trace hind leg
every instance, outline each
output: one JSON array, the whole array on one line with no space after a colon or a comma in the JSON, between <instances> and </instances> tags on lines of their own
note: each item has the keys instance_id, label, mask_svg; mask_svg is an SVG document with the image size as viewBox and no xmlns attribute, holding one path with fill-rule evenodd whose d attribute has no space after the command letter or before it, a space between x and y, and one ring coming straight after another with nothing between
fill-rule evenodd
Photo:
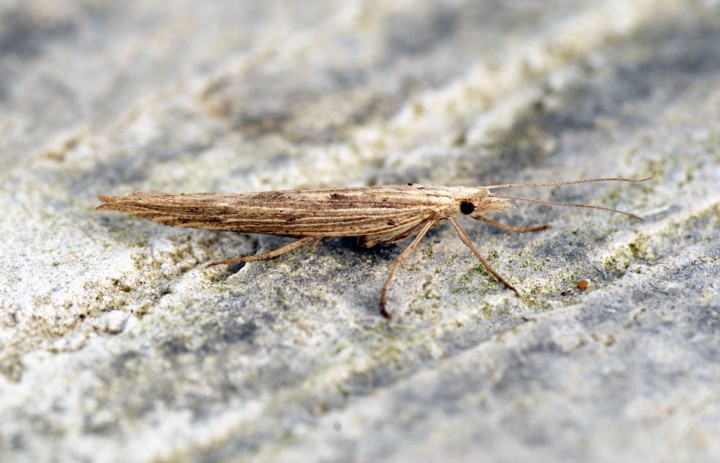
<instances>
[{"instance_id":1,"label":"hind leg","mask_svg":"<svg viewBox=\"0 0 720 463\"><path fill-rule=\"evenodd\" d=\"M245 256L223 260L221 261L210 263L205 267L208 268L219 265L240 263L268 259L273 258L288 252L305 244L306 243L316 239L311 237L305 237L289 243L274 250L266 253L249 256Z\"/></svg>"}]
</instances>

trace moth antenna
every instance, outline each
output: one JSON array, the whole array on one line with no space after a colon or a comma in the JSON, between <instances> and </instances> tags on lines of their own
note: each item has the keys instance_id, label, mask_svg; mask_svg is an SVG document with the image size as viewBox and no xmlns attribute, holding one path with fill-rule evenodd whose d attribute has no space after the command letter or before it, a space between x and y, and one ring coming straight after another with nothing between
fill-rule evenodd
<instances>
[{"instance_id":1,"label":"moth antenna","mask_svg":"<svg viewBox=\"0 0 720 463\"><path fill-rule=\"evenodd\" d=\"M578 203L571 203L559 202L544 200L512 195L495 195L493 194L489 197L514 200L525 201L527 202L543 204L559 206L595 209L621 214L640 220L644 220L642 218L634 214L624 211L612 208L597 205Z\"/></svg>"},{"instance_id":2,"label":"moth antenna","mask_svg":"<svg viewBox=\"0 0 720 463\"><path fill-rule=\"evenodd\" d=\"M579 184L585 183L608 182L613 181L622 182L639 183L651 180L656 176L656 172L653 172L650 176L638 179L633 178L613 177L584 179L569 181L562 181L542 183L516 183L492 185L488 186L483 186L483 188L492 189L518 187L544 187Z\"/></svg>"}]
</instances>

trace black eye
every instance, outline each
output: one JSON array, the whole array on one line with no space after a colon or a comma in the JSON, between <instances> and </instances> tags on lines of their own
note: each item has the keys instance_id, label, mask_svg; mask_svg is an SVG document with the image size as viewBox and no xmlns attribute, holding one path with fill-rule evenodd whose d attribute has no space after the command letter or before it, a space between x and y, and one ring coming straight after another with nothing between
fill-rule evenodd
<instances>
[{"instance_id":1,"label":"black eye","mask_svg":"<svg viewBox=\"0 0 720 463\"><path fill-rule=\"evenodd\" d=\"M475 206L472 202L468 201L462 201L460 204L460 212L466 215L470 214L475 210Z\"/></svg>"}]
</instances>

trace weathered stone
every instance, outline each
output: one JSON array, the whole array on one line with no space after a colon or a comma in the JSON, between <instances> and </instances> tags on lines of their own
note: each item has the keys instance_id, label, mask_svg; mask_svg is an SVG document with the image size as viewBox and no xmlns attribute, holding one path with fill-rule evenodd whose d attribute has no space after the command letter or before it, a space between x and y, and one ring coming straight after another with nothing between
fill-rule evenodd
<instances>
[{"instance_id":1,"label":"weathered stone","mask_svg":"<svg viewBox=\"0 0 720 463\"><path fill-rule=\"evenodd\" d=\"M0 190L0 461L479 461L717 461L720 457L720 263L720 5L715 1L385 2L85 1L4 2L0 7ZM205 262L277 248L285 238L167 228L120 214L93 212L97 194L120 194L137 190L226 192L415 182L468 185L658 174L647 184L596 184L517 192L558 201L591 202L636 212L644 222L595 211L526 205L500 219L515 224L551 223L553 230L514 236L475 222L461 221L478 247L524 296L519 299L488 276L448 226L433 229L398 273L388 294L392 323L378 316L379 289L403 245L362 251L349 240L329 240L269 261L205 270Z\"/></svg>"}]
</instances>

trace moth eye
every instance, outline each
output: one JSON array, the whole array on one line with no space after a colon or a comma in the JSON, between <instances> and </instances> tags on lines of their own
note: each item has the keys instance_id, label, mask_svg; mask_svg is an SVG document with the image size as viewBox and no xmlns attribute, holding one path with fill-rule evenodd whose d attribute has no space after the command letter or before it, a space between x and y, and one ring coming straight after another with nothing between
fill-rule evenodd
<instances>
[{"instance_id":1,"label":"moth eye","mask_svg":"<svg viewBox=\"0 0 720 463\"><path fill-rule=\"evenodd\" d=\"M475 204L470 201L465 200L460 203L460 210L462 214L468 215L472 213L475 209Z\"/></svg>"}]
</instances>

